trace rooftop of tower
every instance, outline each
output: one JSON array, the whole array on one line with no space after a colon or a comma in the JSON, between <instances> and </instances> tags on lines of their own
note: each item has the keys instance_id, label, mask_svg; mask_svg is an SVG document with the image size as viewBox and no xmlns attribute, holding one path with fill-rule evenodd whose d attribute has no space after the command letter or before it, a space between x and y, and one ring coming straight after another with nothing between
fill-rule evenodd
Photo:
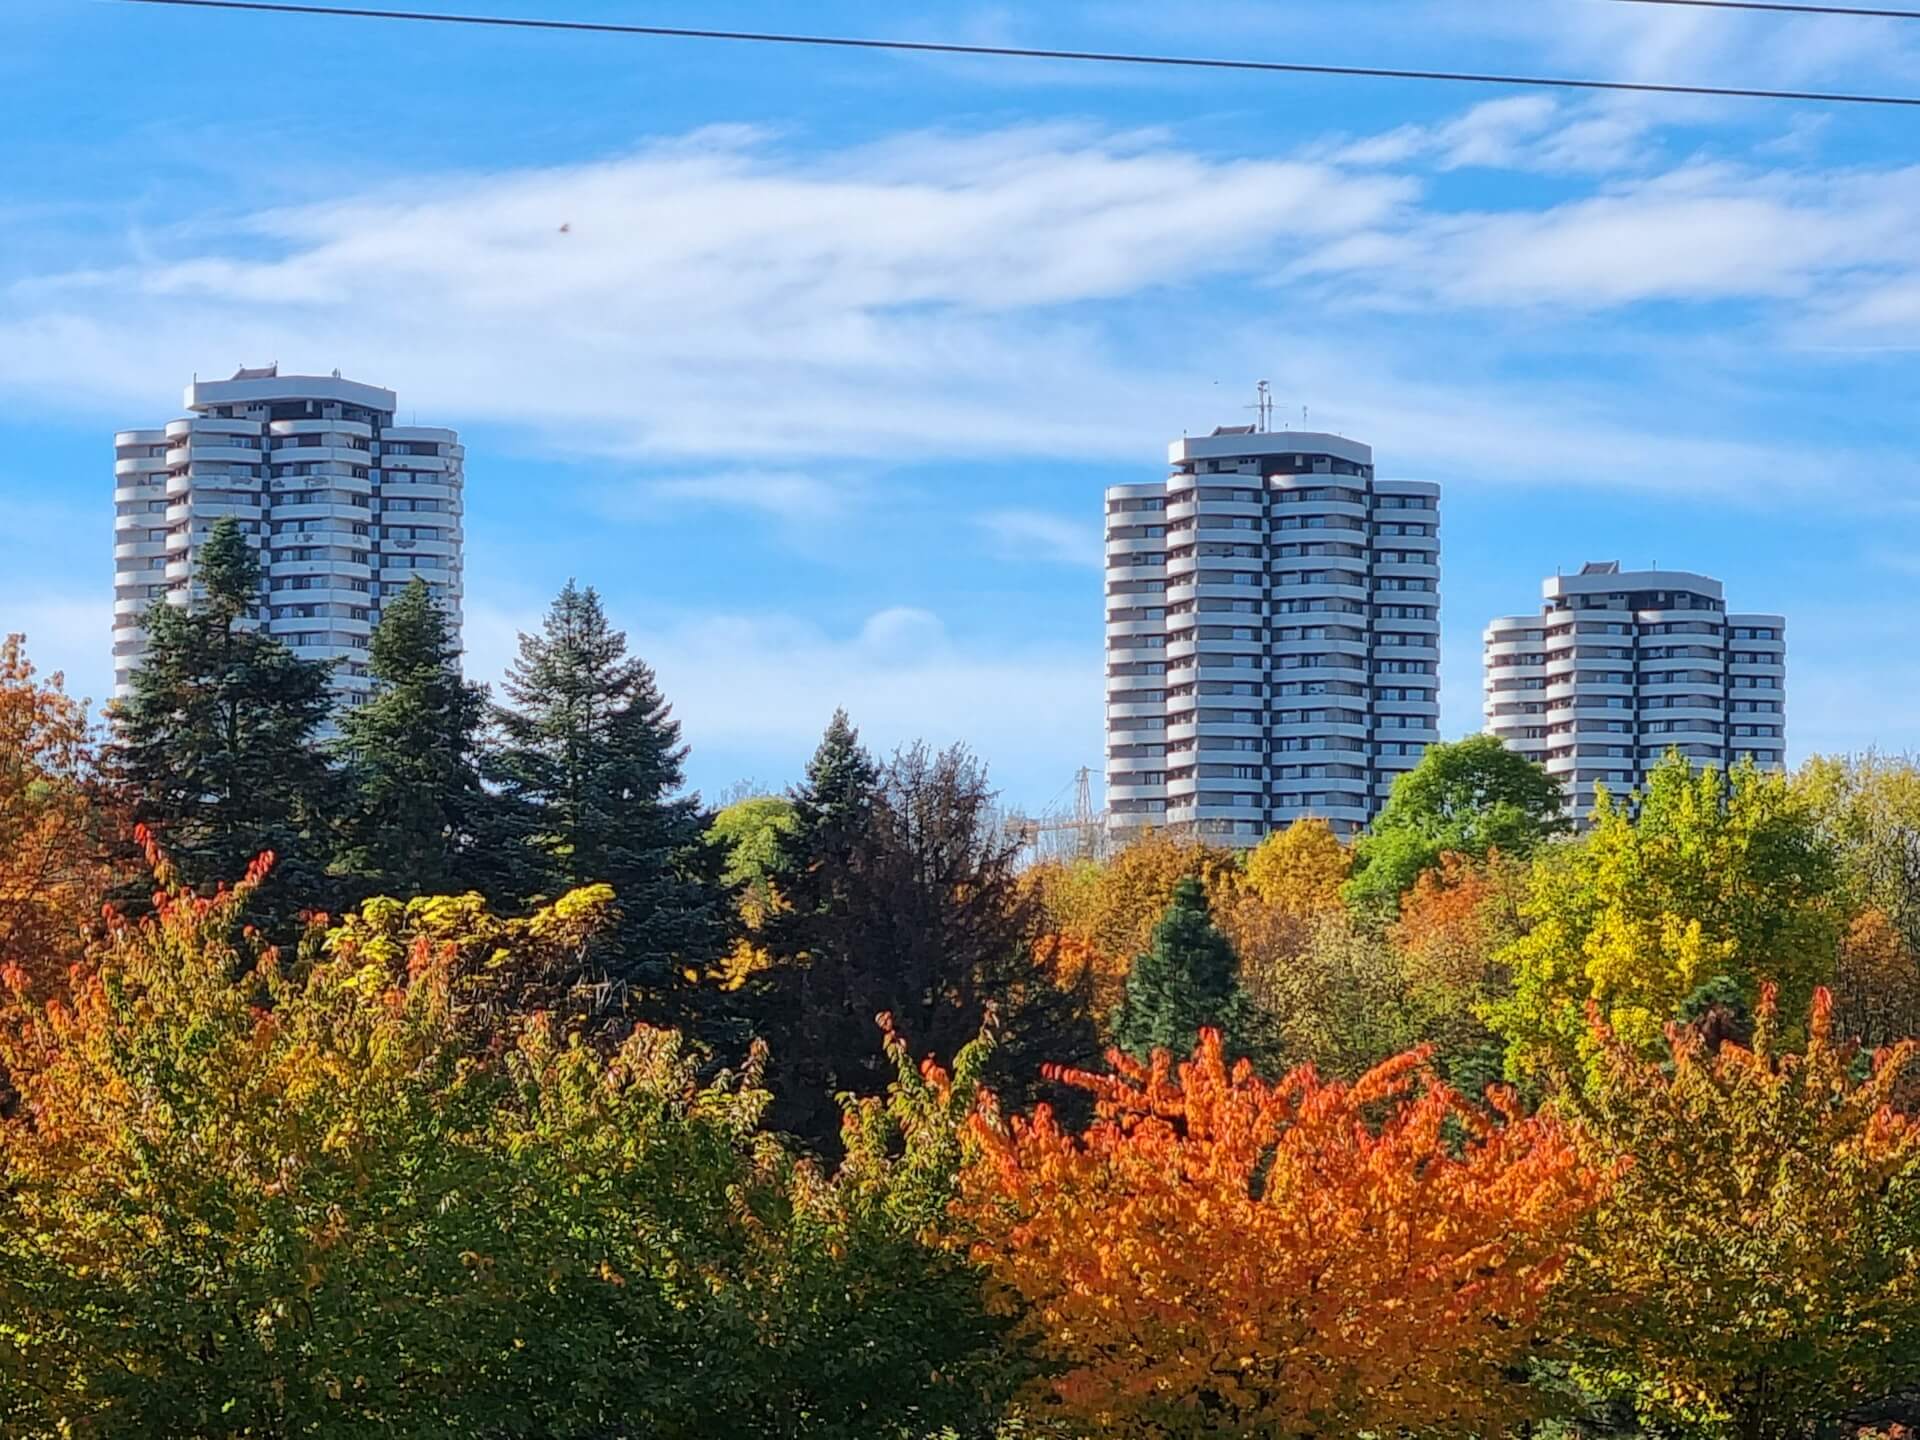
<instances>
[{"instance_id":1,"label":"rooftop of tower","mask_svg":"<svg viewBox=\"0 0 1920 1440\"><path fill-rule=\"evenodd\" d=\"M392 390L346 379L336 370L330 375L282 375L276 363L260 367L240 367L229 380L195 381L185 389L185 408L196 412L217 406L296 400L327 400L390 413L397 409L397 396Z\"/></svg>"}]
</instances>

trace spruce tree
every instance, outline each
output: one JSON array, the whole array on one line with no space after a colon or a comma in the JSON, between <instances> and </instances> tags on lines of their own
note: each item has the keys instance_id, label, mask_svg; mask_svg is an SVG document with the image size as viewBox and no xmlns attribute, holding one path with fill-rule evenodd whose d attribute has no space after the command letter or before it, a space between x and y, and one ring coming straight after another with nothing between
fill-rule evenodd
<instances>
[{"instance_id":1,"label":"spruce tree","mask_svg":"<svg viewBox=\"0 0 1920 1440\"><path fill-rule=\"evenodd\" d=\"M1155 1049L1166 1049L1177 1058L1191 1054L1202 1027L1219 1029L1231 1048L1246 1019L1246 1003L1238 981L1238 963L1230 944L1213 923L1200 879L1190 876L1177 882L1169 907L1155 929L1150 947L1134 959L1111 1026L1116 1046L1138 1059L1146 1060Z\"/></svg>"},{"instance_id":2,"label":"spruce tree","mask_svg":"<svg viewBox=\"0 0 1920 1440\"><path fill-rule=\"evenodd\" d=\"M784 908L769 917L762 944L772 953L798 962L829 941L829 935L848 908L851 877L862 849L870 842L881 773L843 709L837 709L807 767L805 781L791 792L793 823L783 840L772 886L783 898Z\"/></svg>"},{"instance_id":3,"label":"spruce tree","mask_svg":"<svg viewBox=\"0 0 1920 1440\"><path fill-rule=\"evenodd\" d=\"M601 953L604 973L580 978L597 983L608 1007L635 991L672 1011L670 991L684 971L706 971L724 954L733 930L730 899L720 877L726 859L723 848L709 842L698 797L682 794L685 747L650 667L627 653L626 635L611 627L596 592L569 581L550 609L539 635L524 635L503 687L509 704L494 711L502 741L492 768L499 787L500 817L490 832L521 898L552 897L570 888L602 882L613 887L622 917L618 933Z\"/></svg>"},{"instance_id":4,"label":"spruce tree","mask_svg":"<svg viewBox=\"0 0 1920 1440\"><path fill-rule=\"evenodd\" d=\"M278 862L259 903L270 916L280 895L288 906L323 904L324 835L335 781L315 738L329 711L329 663L303 660L257 625L261 573L255 551L230 517L219 519L196 557L195 579L205 596L184 609L158 601L144 617L149 650L133 674L131 695L114 707L111 765L136 821L148 825L187 883L203 890L239 879L257 855L272 850Z\"/></svg>"},{"instance_id":5,"label":"spruce tree","mask_svg":"<svg viewBox=\"0 0 1920 1440\"><path fill-rule=\"evenodd\" d=\"M487 800L479 769L476 741L486 713L485 689L462 680L458 646L443 611L424 582L416 577L384 610L369 646L369 670L377 685L371 700L342 717L340 747L349 795L341 845L333 865L360 893L409 898L423 894L455 894L483 886L484 867L477 842Z\"/></svg>"}]
</instances>

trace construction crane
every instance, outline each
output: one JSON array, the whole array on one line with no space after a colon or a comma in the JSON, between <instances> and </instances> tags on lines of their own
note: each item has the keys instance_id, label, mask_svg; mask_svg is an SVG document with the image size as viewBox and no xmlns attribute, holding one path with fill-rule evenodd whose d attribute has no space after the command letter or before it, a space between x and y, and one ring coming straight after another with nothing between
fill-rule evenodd
<instances>
[{"instance_id":1,"label":"construction crane","mask_svg":"<svg viewBox=\"0 0 1920 1440\"><path fill-rule=\"evenodd\" d=\"M1037 816L1014 814L1006 820L1006 833L1019 841L1028 864L1051 859L1098 859L1104 855L1106 834L1105 813L1095 811L1092 804L1092 767L1081 766L1070 781ZM1071 802L1065 800L1069 789L1073 792Z\"/></svg>"}]
</instances>

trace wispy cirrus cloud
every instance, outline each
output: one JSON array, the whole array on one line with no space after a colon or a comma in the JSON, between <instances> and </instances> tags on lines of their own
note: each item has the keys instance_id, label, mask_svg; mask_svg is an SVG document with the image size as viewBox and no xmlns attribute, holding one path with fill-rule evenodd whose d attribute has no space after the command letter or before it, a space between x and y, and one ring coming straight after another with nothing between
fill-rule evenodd
<instances>
[{"instance_id":1,"label":"wispy cirrus cloud","mask_svg":"<svg viewBox=\"0 0 1920 1440\"><path fill-rule=\"evenodd\" d=\"M1061 514L1027 509L1000 509L977 517L977 523L1003 553L1017 560L1035 559L1075 567L1100 568L1103 562L1101 534L1097 525Z\"/></svg>"},{"instance_id":2,"label":"wispy cirrus cloud","mask_svg":"<svg viewBox=\"0 0 1920 1440\"><path fill-rule=\"evenodd\" d=\"M1300 398L1335 397L1352 428L1403 441L1402 468L1470 467L1493 478L1613 483L1619 446L1700 457L1705 471L1651 470L1689 488L1748 470L1756 444L1733 414L1717 434L1691 412L1648 406L1642 385L1586 381L1570 392L1508 368L1409 361L1518 306L1591 342L1597 314L1630 326L1636 306L1739 304L1748 329L1792 338L1886 334L1910 312L1920 273L1907 238L1920 226L1920 169L1825 169L1811 156L1767 167L1698 161L1606 171L1595 124L1637 137L1647 117L1528 96L1470 107L1453 120L1255 157L1208 154L1164 134L1056 124L964 133L918 131L863 145L805 152L751 129L704 129L591 164L421 176L327 203L260 211L219 232L185 222L121 266L22 276L0 291L0 391L145 408L212 357L275 358L394 384L425 414L520 424L567 450L646 463L653 473L610 501L624 507L729 507L791 523L827 513L850 492L815 461L879 467L976 455L1134 460L1220 405L1217 381L1267 373ZM1583 147L1605 173L1466 207L1445 190L1444 177L1463 166L1579 170L1554 156ZM1809 444L1807 478L1881 459ZM1077 542L1001 524L999 540L1065 553Z\"/></svg>"}]
</instances>

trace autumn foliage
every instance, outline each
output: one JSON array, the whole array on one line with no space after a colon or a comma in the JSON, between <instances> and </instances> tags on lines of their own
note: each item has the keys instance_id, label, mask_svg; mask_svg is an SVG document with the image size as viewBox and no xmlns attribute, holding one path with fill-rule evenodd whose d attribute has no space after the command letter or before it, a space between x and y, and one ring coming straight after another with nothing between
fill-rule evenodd
<instances>
[{"instance_id":1,"label":"autumn foliage","mask_svg":"<svg viewBox=\"0 0 1920 1440\"><path fill-rule=\"evenodd\" d=\"M80 957L83 931L90 925L111 881L98 838L103 800L91 780L95 756L83 705L64 693L59 675L40 681L26 657L22 637L13 634L0 641L0 964L15 965L39 988L58 983L69 965Z\"/></svg>"},{"instance_id":2,"label":"autumn foliage","mask_svg":"<svg viewBox=\"0 0 1920 1440\"><path fill-rule=\"evenodd\" d=\"M1562 1330L1595 1390L1620 1392L1649 1426L1736 1437L1796 1437L1822 1433L1838 1416L1889 1419L1875 1407L1911 1396L1920 1380L1920 1123L1899 1103L1920 1067L1920 1042L1905 1041L1872 1057L1864 1078L1856 1077L1856 1050L1834 1036L1828 992L1816 991L1804 1050L1783 1045L1771 988L1763 996L1753 1045L1709 1048L1696 1028L1672 1027L1665 1057L1650 1060L1594 1019L1600 1063L1593 1084L1564 1089L1582 1151L1592 1165L1617 1165L1619 1175L1583 1233L1556 1304Z\"/></svg>"},{"instance_id":3,"label":"autumn foliage","mask_svg":"<svg viewBox=\"0 0 1920 1440\"><path fill-rule=\"evenodd\" d=\"M973 1124L980 1150L966 1175L961 1214L973 1238L973 1253L1057 1373L1035 1385L1033 1402L1089 1436L1309 1436L1508 1422L1528 1407L1508 1368L1525 1350L1578 1218L1597 1193L1599 1178L1551 1118L1522 1116L1504 1094L1489 1114L1424 1073L1424 1054L1407 1053L1349 1084L1323 1081L1308 1068L1268 1083L1244 1063L1229 1067L1217 1034L1207 1032L1191 1060L1176 1064L1162 1051L1146 1066L1114 1054L1112 1074L1061 1077L1095 1095L1098 1117L1083 1136L1065 1132L1046 1109L1003 1124L986 1111Z\"/></svg>"}]
</instances>

